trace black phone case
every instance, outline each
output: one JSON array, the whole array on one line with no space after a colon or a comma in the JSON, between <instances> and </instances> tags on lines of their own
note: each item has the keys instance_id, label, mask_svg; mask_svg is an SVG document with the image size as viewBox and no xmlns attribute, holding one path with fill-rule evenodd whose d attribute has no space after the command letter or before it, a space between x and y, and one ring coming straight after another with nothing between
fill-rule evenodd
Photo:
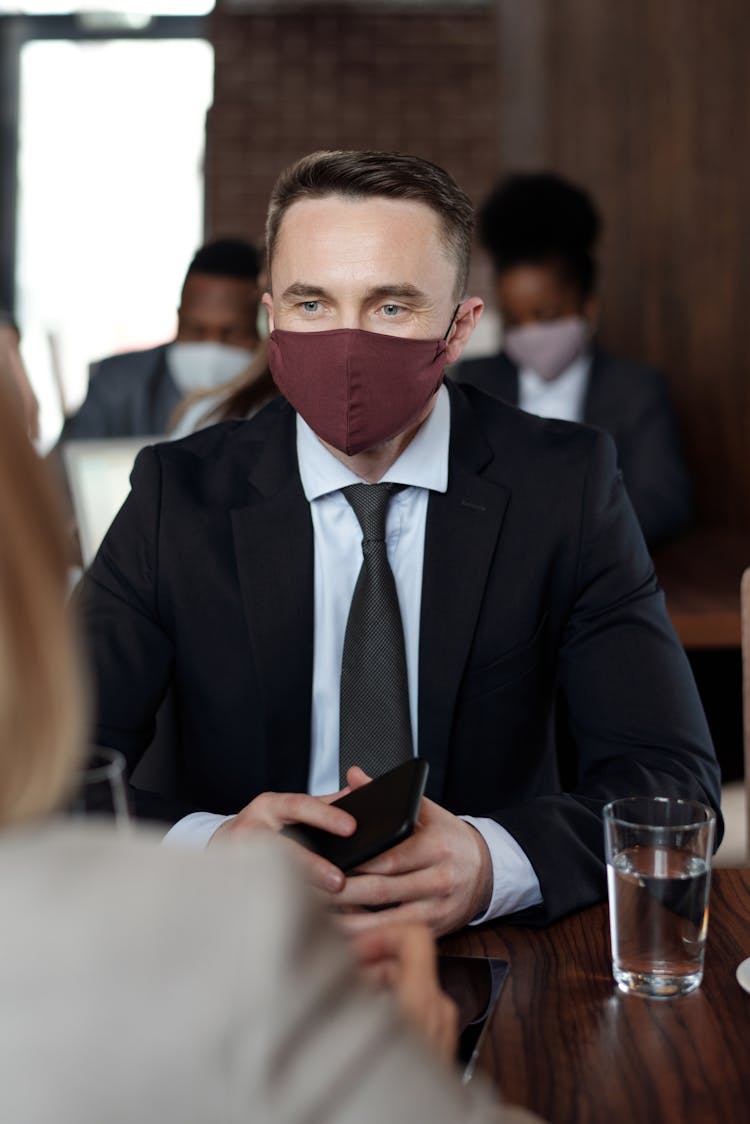
<instances>
[{"instance_id":1,"label":"black phone case","mask_svg":"<svg viewBox=\"0 0 750 1124\"><path fill-rule=\"evenodd\" d=\"M414 830L429 770L428 762L415 757L334 802L333 806L340 807L354 816L358 825L352 837L340 837L317 828L297 824L284 829L283 834L288 835L346 872L364 863L406 839Z\"/></svg>"}]
</instances>

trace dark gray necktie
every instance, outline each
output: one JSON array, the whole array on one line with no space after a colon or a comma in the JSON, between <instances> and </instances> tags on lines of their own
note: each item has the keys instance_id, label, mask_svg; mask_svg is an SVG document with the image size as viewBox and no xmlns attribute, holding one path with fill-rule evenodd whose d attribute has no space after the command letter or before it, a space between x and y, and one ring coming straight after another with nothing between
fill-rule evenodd
<instances>
[{"instance_id":1,"label":"dark gray necktie","mask_svg":"<svg viewBox=\"0 0 750 1124\"><path fill-rule=\"evenodd\" d=\"M378 776L413 756L403 629L394 578L387 556L385 538L385 522L389 498L400 486L388 484L346 486L342 491L355 513L362 529L363 563L356 583L346 627L343 651L340 703L340 776L342 787L346 782L346 770L357 764L371 776Z\"/></svg>"}]
</instances>

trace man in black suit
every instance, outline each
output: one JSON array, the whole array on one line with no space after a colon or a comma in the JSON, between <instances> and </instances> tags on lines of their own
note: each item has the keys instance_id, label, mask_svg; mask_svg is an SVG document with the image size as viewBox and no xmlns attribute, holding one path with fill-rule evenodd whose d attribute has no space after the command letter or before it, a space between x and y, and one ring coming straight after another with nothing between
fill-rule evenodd
<instances>
[{"instance_id":1,"label":"man in black suit","mask_svg":"<svg viewBox=\"0 0 750 1124\"><path fill-rule=\"evenodd\" d=\"M385 729L395 694L408 686L407 722L416 752L431 763L427 793L416 834L348 879L322 860L307 856L311 875L345 911L351 929L394 917L425 920L440 934L479 918L510 914L538 923L599 899L605 894L601 810L604 801L630 793L673 794L719 804L719 773L689 668L666 614L647 551L620 477L611 438L588 428L527 416L471 388L441 385L443 365L456 361L481 312L481 300L464 297L473 219L470 201L443 170L415 157L375 153L322 153L303 159L281 176L272 196L267 229L272 370L285 395L248 422L229 422L140 454L130 494L85 580L80 600L99 699L95 741L122 749L133 768L150 742L157 705L171 685L176 698L180 732L173 794L136 794L142 812L178 822L171 832L206 840L303 821L346 835L354 823L325 796L339 786L339 722L352 704L339 683L362 558L385 541L402 620L407 685L385 668L370 685ZM392 484L383 539L360 529L349 484L367 492L376 482ZM552 715L558 686L566 696L576 739L572 760L557 762ZM350 786L366 780L355 767L346 774Z\"/></svg>"},{"instance_id":2,"label":"man in black suit","mask_svg":"<svg viewBox=\"0 0 750 1124\"><path fill-rule=\"evenodd\" d=\"M78 412L66 420L59 440L152 436L166 434L178 404L192 392L226 383L248 366L258 342L257 331L259 254L250 243L233 239L223 239L206 244L197 251L187 271L178 308L178 327L175 341L144 350L110 356L91 365L88 393Z\"/></svg>"},{"instance_id":3,"label":"man in black suit","mask_svg":"<svg viewBox=\"0 0 750 1124\"><path fill-rule=\"evenodd\" d=\"M593 203L585 191L553 174L517 174L500 183L487 200L480 215L480 236L495 265L496 299L504 324L504 349L497 355L465 360L455 372L455 378L535 414L577 421L602 428L614 438L625 484L647 541L652 546L683 532L691 520L692 487L680 445L677 423L664 374L649 366L609 354L592 343L597 315L595 245L601 223Z\"/></svg>"}]
</instances>

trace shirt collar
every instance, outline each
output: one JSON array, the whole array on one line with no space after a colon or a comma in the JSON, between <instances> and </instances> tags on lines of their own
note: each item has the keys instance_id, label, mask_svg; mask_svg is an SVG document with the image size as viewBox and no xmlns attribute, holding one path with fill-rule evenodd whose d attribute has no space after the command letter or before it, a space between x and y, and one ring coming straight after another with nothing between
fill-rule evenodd
<instances>
[{"instance_id":1,"label":"shirt collar","mask_svg":"<svg viewBox=\"0 0 750 1124\"><path fill-rule=\"evenodd\" d=\"M434 407L407 447L383 477L383 481L428 489L446 493L448 481L448 459L450 436L450 400L447 388L443 385L439 390ZM308 502L352 484L363 483L361 479L328 451L299 413L296 419L296 439L298 463L303 490Z\"/></svg>"}]
</instances>

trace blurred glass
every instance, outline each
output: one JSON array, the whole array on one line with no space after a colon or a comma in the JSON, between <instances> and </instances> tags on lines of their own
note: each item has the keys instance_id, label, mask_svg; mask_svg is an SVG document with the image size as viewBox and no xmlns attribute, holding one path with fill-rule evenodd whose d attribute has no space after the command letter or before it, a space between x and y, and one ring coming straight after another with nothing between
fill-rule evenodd
<instances>
[{"instance_id":1,"label":"blurred glass","mask_svg":"<svg viewBox=\"0 0 750 1124\"><path fill-rule=\"evenodd\" d=\"M118 828L128 828L131 818L126 777L126 764L124 756L118 751L104 747L94 747L85 767L81 770L73 798L70 804L70 811L74 816L101 817L114 820Z\"/></svg>"}]
</instances>

